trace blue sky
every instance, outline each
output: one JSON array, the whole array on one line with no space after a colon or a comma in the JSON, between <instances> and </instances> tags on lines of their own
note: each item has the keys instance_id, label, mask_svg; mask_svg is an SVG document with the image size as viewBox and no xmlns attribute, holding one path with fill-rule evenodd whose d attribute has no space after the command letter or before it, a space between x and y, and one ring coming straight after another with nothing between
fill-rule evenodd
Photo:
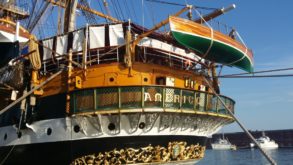
<instances>
[{"instance_id":1,"label":"blue sky","mask_svg":"<svg viewBox=\"0 0 293 165\"><path fill-rule=\"evenodd\" d=\"M217 20L225 23L236 28L247 45L253 50L255 58L255 71L283 68L289 67L293 67L293 9L292 11L293 1L289 0L278 1L274 0L197 0L175 1L169 0L169 2L184 3L195 4L193 5L219 8L227 6L231 4L236 4L236 9L224 15L217 18ZM293 77L286 78L265 78L243 79L221 79L221 93L232 98L236 101L236 117L244 124L247 129L256 130L293 129ZM162 5L158 8L153 7L153 11L158 11L166 13L173 13L180 8L173 10L175 7L166 5ZM225 127L222 131L227 132L241 131L241 128L235 123ZM225 67L222 74L241 73L244 71L235 68L231 68ZM156 16L157 23L160 20L159 16ZM149 16L145 16L146 21ZM293 73L293 71L287 73ZM280 72L279 74L286 72Z\"/></svg>"}]
</instances>

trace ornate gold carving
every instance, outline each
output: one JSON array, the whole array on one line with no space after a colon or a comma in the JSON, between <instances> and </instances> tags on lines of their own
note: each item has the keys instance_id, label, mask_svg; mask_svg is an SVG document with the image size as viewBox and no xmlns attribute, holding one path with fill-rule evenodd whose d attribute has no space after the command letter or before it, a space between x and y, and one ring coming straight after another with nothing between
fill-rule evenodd
<instances>
[{"instance_id":1,"label":"ornate gold carving","mask_svg":"<svg viewBox=\"0 0 293 165\"><path fill-rule=\"evenodd\" d=\"M96 165L105 164L128 164L151 163L159 163L176 161L180 161L197 160L203 158L204 156L205 147L198 145L199 144L193 145L187 145L187 142L169 142L168 146L165 147L158 145L154 147L150 144L147 146L139 149L129 148L120 149L120 150L115 149L111 151L102 153L83 156L74 160L70 165L93 164L98 164Z\"/></svg>"}]
</instances>

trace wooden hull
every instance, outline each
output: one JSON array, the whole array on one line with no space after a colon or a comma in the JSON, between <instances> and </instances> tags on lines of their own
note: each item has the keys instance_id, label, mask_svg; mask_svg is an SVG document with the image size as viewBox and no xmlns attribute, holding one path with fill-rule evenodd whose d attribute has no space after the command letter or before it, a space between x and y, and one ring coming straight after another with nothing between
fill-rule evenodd
<instances>
[{"instance_id":1,"label":"wooden hull","mask_svg":"<svg viewBox=\"0 0 293 165\"><path fill-rule=\"evenodd\" d=\"M253 55L251 50L250 50L242 44L228 36L197 23L185 19L174 17L170 17L170 23L172 34L177 41L181 44L191 49L196 51L201 56L206 59L219 63L226 64L224 65L234 66L244 70L248 72L253 72Z\"/></svg>"}]
</instances>

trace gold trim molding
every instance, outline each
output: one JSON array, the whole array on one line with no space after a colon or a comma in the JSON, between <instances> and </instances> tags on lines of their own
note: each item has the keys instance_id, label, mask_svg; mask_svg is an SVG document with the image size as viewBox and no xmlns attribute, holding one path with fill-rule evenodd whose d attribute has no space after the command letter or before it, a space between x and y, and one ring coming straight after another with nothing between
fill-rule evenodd
<instances>
[{"instance_id":1,"label":"gold trim molding","mask_svg":"<svg viewBox=\"0 0 293 165\"><path fill-rule=\"evenodd\" d=\"M92 164L90 165L97 164L97 165L104 164L137 164L154 163L154 164L158 163L162 163L182 161L190 161L194 160L195 161L200 159L204 157L205 147L198 144L194 145L192 144L188 146L186 142L180 141L180 142L176 141L174 142L169 142L167 147L162 146L158 145L153 147L150 143L148 146L136 149L137 148L126 148L118 150L115 148L114 150L107 152L83 156L76 159L72 161L71 165L79 165Z\"/></svg>"}]
</instances>

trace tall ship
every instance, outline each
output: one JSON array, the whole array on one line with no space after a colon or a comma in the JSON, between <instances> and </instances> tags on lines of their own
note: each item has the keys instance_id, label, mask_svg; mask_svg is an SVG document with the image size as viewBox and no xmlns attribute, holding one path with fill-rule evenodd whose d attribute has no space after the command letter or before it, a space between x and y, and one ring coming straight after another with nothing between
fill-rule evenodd
<instances>
[{"instance_id":1,"label":"tall ship","mask_svg":"<svg viewBox=\"0 0 293 165\"><path fill-rule=\"evenodd\" d=\"M104 0L104 11L89 7L91 2L84 0L8 1L0 1L1 14L0 25L1 56L0 83L0 164L161 164L195 163L204 157L205 147L208 138L226 125L232 123L234 119L229 112L234 113L235 102L230 98L220 94L217 70L218 66L233 66L248 72L253 72L253 52L238 40L234 29L225 34L209 26L208 21L236 7L234 6L215 10L205 15L201 15L196 19L192 17L197 13L197 7L187 5L177 12L172 13L161 22L149 29L129 20L123 21L112 16L110 5ZM57 14L49 13L58 20L56 34L44 37L39 34L45 29L39 29L38 33L34 29L46 14L57 10ZM85 25L81 26L77 13L86 17ZM102 17L105 22L95 24L97 16ZM26 7L26 2L33 2L26 11L18 6ZM167 27L166 32L158 31L161 27ZM180 16L185 11L189 17ZM35 11L39 11L35 15L31 15Z\"/></svg>"}]
</instances>

